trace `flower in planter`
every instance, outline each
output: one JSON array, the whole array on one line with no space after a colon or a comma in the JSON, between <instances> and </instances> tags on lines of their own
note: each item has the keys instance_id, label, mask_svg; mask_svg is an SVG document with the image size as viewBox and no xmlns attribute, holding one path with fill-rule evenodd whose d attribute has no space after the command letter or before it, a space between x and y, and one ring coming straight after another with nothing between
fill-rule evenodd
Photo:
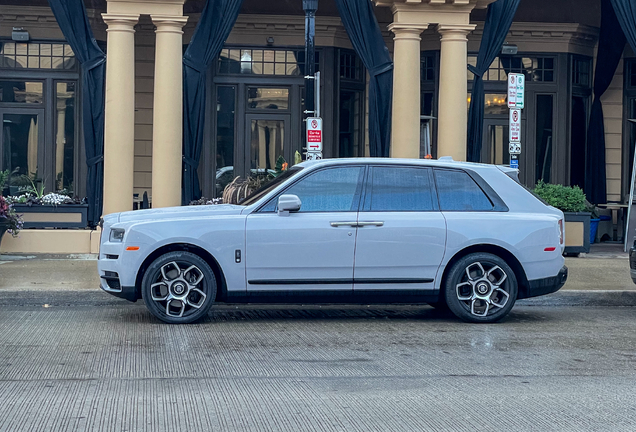
<instances>
[{"instance_id":1,"label":"flower in planter","mask_svg":"<svg viewBox=\"0 0 636 432\"><path fill-rule=\"evenodd\" d=\"M73 202L73 200L67 196L55 193L51 193L44 195L41 199L41 204L59 205L64 204L68 204Z\"/></svg>"},{"instance_id":2,"label":"flower in planter","mask_svg":"<svg viewBox=\"0 0 636 432\"><path fill-rule=\"evenodd\" d=\"M21 216L16 213L11 204L9 204L5 198L0 195L0 224L8 225L8 232L12 234L12 236L16 237L23 226L23 221Z\"/></svg>"}]
</instances>

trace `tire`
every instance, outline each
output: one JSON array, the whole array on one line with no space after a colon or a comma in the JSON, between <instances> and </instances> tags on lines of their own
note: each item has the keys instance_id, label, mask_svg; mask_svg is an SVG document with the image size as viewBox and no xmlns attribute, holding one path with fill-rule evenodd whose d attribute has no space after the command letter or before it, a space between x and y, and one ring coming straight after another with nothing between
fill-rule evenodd
<instances>
[{"instance_id":1,"label":"tire","mask_svg":"<svg viewBox=\"0 0 636 432\"><path fill-rule=\"evenodd\" d=\"M176 251L164 254L155 260L147 269L142 280L141 290L143 299L149 311L157 318L164 322L172 324L185 324L194 322L206 316L216 297L217 285L214 274L207 262L197 255L189 252Z\"/></svg>"},{"instance_id":2,"label":"tire","mask_svg":"<svg viewBox=\"0 0 636 432\"><path fill-rule=\"evenodd\" d=\"M446 279L444 290L444 297L449 308L457 317L466 322L477 323L491 323L499 321L508 314L514 305L518 294L518 285L515 273L505 261L498 256L487 253L473 253L462 258L453 265Z\"/></svg>"}]
</instances>

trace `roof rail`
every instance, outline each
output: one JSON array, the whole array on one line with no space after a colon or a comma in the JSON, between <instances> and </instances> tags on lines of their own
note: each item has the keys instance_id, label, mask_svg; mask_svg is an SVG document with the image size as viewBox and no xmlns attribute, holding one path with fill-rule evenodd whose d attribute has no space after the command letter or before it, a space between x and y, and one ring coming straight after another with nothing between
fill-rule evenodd
<instances>
[{"instance_id":1,"label":"roof rail","mask_svg":"<svg viewBox=\"0 0 636 432\"><path fill-rule=\"evenodd\" d=\"M440 161L453 161L455 160L451 157L453 156L443 156L438 159Z\"/></svg>"}]
</instances>

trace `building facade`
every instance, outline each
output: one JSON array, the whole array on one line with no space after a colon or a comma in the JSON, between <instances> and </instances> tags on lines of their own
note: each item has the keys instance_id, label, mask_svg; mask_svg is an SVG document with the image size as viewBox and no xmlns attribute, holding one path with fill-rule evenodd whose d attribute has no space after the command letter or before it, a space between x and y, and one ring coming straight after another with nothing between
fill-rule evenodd
<instances>
[{"instance_id":1,"label":"building facade","mask_svg":"<svg viewBox=\"0 0 636 432\"><path fill-rule=\"evenodd\" d=\"M244 0L237 20L218 57L207 72L203 146L198 171L203 197L218 197L231 179L273 169L279 155L292 162L296 150L302 153L304 130L305 65L312 60L322 76L321 100L324 134L324 158L369 156L368 73L347 35L334 0L320 0L316 20L316 58L305 59L303 1L268 2ZM205 0L84 0L89 22L99 46L106 54L106 96L104 146L104 213L133 209L146 192L154 208L181 204L182 137L182 56L200 19ZM521 181L530 187L538 181L585 186L586 134L591 106L602 0L522 0L506 39L518 54L497 57L483 78L486 95L481 162L509 164L508 144L507 73L516 72L526 74L526 106L522 114ZM83 122L81 66L45 0L0 0L0 115L4 124L0 142L0 169L16 170L16 175L39 179L47 191L66 189L81 197L87 193ZM476 62L489 0L417 1L375 0L374 13L394 64L391 157L451 156L466 160L466 122L473 76L466 66ZM636 117L636 58L627 46L608 91L603 96L606 144L607 202L624 203L628 200L635 138L629 119ZM50 230L25 230L17 240L5 235L0 252L89 252L95 248L98 231ZM15 40L14 29L29 33L29 42Z\"/></svg>"}]
</instances>

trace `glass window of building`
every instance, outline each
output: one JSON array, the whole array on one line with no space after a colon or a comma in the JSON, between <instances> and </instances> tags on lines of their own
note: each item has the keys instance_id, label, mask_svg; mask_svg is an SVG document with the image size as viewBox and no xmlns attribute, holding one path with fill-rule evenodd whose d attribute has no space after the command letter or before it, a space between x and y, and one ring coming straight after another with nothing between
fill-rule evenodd
<instances>
[{"instance_id":1,"label":"glass window of building","mask_svg":"<svg viewBox=\"0 0 636 432\"><path fill-rule=\"evenodd\" d=\"M11 78L0 79L0 118L2 125L0 136L0 170L10 170L12 174L3 193L13 195L19 194L24 188L33 186L44 187L47 192L63 191L71 195L85 195L85 183L77 184L77 180L85 177L79 174L84 168L78 161L78 65L70 45L60 42L33 41L26 43L6 41L0 44L0 69L11 70Z\"/></svg>"}]
</instances>

